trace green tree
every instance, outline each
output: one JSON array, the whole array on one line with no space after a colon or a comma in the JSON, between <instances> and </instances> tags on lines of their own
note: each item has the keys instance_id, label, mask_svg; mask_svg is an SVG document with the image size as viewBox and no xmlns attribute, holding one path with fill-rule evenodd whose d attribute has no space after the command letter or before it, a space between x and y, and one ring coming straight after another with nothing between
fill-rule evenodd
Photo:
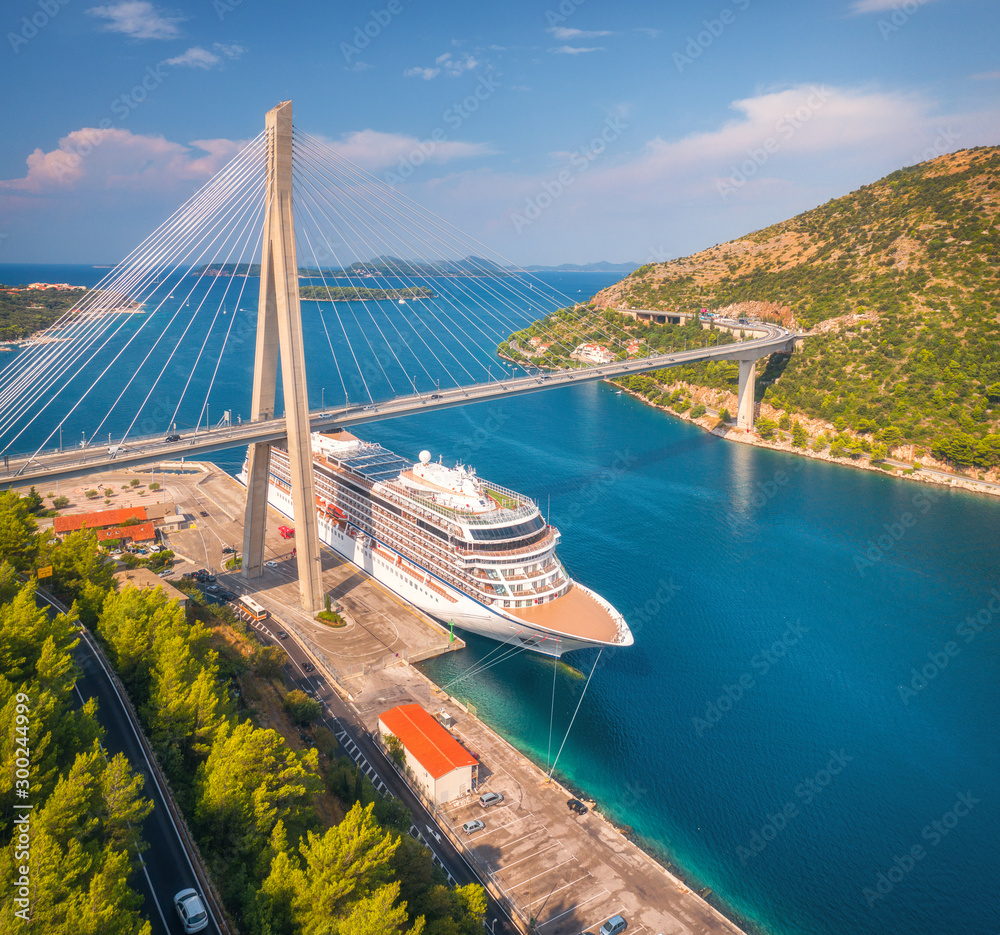
<instances>
[{"instance_id":1,"label":"green tree","mask_svg":"<svg viewBox=\"0 0 1000 935\"><path fill-rule=\"evenodd\" d=\"M314 749L299 754L291 750L276 731L255 728L249 721L238 724L224 724L218 732L206 762L199 767L195 779L195 822L216 853L227 857L228 861L253 861L263 850L277 822L281 820L293 836L315 821L310 799L322 788L318 770L318 752Z\"/></svg>"},{"instance_id":2,"label":"green tree","mask_svg":"<svg viewBox=\"0 0 1000 935\"><path fill-rule=\"evenodd\" d=\"M69 506L70 502L69 498L63 495L53 497L52 504L55 509L63 509Z\"/></svg>"},{"instance_id":3,"label":"green tree","mask_svg":"<svg viewBox=\"0 0 1000 935\"><path fill-rule=\"evenodd\" d=\"M761 438L766 440L770 439L774 436L777 425L771 420L763 417L756 420L755 427L757 432Z\"/></svg>"},{"instance_id":4,"label":"green tree","mask_svg":"<svg viewBox=\"0 0 1000 935\"><path fill-rule=\"evenodd\" d=\"M251 663L255 672L265 678L280 677L289 658L286 653L280 646L259 646L253 653Z\"/></svg>"},{"instance_id":5,"label":"green tree","mask_svg":"<svg viewBox=\"0 0 1000 935\"><path fill-rule=\"evenodd\" d=\"M797 421L793 421L791 430L793 447L804 449L807 445L809 436L807 430Z\"/></svg>"},{"instance_id":6,"label":"green tree","mask_svg":"<svg viewBox=\"0 0 1000 935\"><path fill-rule=\"evenodd\" d=\"M36 552L35 535L38 527L26 500L13 491L0 492L0 559L8 561L20 571L28 570Z\"/></svg>"},{"instance_id":7,"label":"green tree","mask_svg":"<svg viewBox=\"0 0 1000 935\"><path fill-rule=\"evenodd\" d=\"M720 421L727 424L731 422L731 416L727 408L723 408L719 413L719 417Z\"/></svg>"},{"instance_id":8,"label":"green tree","mask_svg":"<svg viewBox=\"0 0 1000 935\"><path fill-rule=\"evenodd\" d=\"M322 706L319 702L297 689L292 689L285 697L283 701L284 710L288 713L294 722L303 725L311 723L320 717L322 710Z\"/></svg>"},{"instance_id":9,"label":"green tree","mask_svg":"<svg viewBox=\"0 0 1000 935\"><path fill-rule=\"evenodd\" d=\"M97 498L99 494L96 489L88 489L85 493L85 497L90 500Z\"/></svg>"},{"instance_id":10,"label":"green tree","mask_svg":"<svg viewBox=\"0 0 1000 935\"><path fill-rule=\"evenodd\" d=\"M386 748L393 762L401 769L405 767L406 753L405 748L400 738L392 734L387 734L384 739Z\"/></svg>"}]
</instances>

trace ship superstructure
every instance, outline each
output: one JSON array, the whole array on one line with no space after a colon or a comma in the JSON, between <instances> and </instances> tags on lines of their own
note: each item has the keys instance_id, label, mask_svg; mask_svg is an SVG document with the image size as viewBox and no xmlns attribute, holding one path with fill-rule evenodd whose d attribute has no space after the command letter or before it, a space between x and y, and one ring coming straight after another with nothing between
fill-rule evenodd
<instances>
[{"instance_id":1,"label":"ship superstructure","mask_svg":"<svg viewBox=\"0 0 1000 935\"><path fill-rule=\"evenodd\" d=\"M473 469L460 464L450 468L424 450L415 463L344 431L311 435L321 539L326 545L435 618L488 637L519 644L554 657L583 646L632 645L633 637L622 615L603 598L569 577L555 553L560 533L543 519L537 505L525 496L479 478ZM287 452L275 445L271 455L269 501L286 516L292 513Z\"/></svg>"}]
</instances>

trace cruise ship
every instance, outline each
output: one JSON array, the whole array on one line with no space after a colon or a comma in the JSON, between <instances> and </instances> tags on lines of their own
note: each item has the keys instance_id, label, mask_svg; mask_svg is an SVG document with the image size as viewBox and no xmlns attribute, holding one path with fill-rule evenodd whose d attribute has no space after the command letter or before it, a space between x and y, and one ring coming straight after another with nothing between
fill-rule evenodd
<instances>
[{"instance_id":1,"label":"cruise ship","mask_svg":"<svg viewBox=\"0 0 1000 935\"><path fill-rule=\"evenodd\" d=\"M537 505L527 497L477 477L475 470L460 464L450 468L424 450L416 463L344 431L311 435L320 538L322 542L403 598L445 624L552 656L587 646L631 646L634 638L623 616L604 598L569 577L555 553L560 532L544 520ZM286 516L293 515L287 451L275 445L270 456L269 503Z\"/></svg>"}]
</instances>

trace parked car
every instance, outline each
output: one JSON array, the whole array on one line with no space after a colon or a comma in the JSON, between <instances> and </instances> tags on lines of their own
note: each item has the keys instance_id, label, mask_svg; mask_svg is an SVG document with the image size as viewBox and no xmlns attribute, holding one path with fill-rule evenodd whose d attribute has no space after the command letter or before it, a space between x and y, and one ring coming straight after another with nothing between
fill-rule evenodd
<instances>
[{"instance_id":1,"label":"parked car","mask_svg":"<svg viewBox=\"0 0 1000 935\"><path fill-rule=\"evenodd\" d=\"M465 823L462 827L465 834L470 835L485 828L485 823L481 820L476 819Z\"/></svg>"},{"instance_id":2,"label":"parked car","mask_svg":"<svg viewBox=\"0 0 1000 935\"><path fill-rule=\"evenodd\" d=\"M217 596L222 600L228 602L232 601L236 599L236 595L232 592L228 591L221 591Z\"/></svg>"},{"instance_id":3,"label":"parked car","mask_svg":"<svg viewBox=\"0 0 1000 935\"><path fill-rule=\"evenodd\" d=\"M627 929L627 921L620 915L615 915L607 920L600 928L600 935L618 935Z\"/></svg>"},{"instance_id":4,"label":"parked car","mask_svg":"<svg viewBox=\"0 0 1000 935\"><path fill-rule=\"evenodd\" d=\"M479 803L482 808L488 808L500 804L504 801L504 797L502 794L495 792L488 792L480 797Z\"/></svg>"},{"instance_id":5,"label":"parked car","mask_svg":"<svg viewBox=\"0 0 1000 935\"><path fill-rule=\"evenodd\" d=\"M205 575L205 580L211 583L213 583L217 580L215 575L209 573Z\"/></svg>"},{"instance_id":6,"label":"parked car","mask_svg":"<svg viewBox=\"0 0 1000 935\"><path fill-rule=\"evenodd\" d=\"M587 813L588 809L580 800L574 798L570 798L567 803L568 808L579 815L583 815Z\"/></svg>"},{"instance_id":7,"label":"parked car","mask_svg":"<svg viewBox=\"0 0 1000 935\"><path fill-rule=\"evenodd\" d=\"M183 926L185 933L197 933L208 927L208 914L200 895L195 889L191 888L178 892L174 897L174 904Z\"/></svg>"}]
</instances>

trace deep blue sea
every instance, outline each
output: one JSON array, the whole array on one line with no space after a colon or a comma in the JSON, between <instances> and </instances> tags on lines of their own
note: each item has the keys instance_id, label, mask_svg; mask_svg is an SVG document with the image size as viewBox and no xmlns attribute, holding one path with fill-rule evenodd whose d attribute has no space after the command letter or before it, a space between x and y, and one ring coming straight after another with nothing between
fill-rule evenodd
<instances>
[{"instance_id":1,"label":"deep blue sea","mask_svg":"<svg viewBox=\"0 0 1000 935\"><path fill-rule=\"evenodd\" d=\"M784 935L998 935L1000 913L1000 501L724 442L598 384L370 425L359 433L411 457L423 448L473 464L483 476L535 497L563 535L559 553L571 573L622 609L636 635L634 647L603 653L557 767L561 778L598 801L603 809L751 931ZM597 651L571 653L556 671L555 726L549 736L552 661L525 653L462 679L479 661L497 659L496 644L470 635L467 649L427 663L424 670L459 698L474 702L481 717L543 766L560 745ZM101 270L0 266L0 281L95 281ZM240 406L253 349L249 341L212 397L212 407ZM549 277L564 293L589 295L617 277L595 274ZM242 463L242 450L216 458L230 471ZM327 376L318 368L310 376L312 397Z\"/></svg>"}]
</instances>

